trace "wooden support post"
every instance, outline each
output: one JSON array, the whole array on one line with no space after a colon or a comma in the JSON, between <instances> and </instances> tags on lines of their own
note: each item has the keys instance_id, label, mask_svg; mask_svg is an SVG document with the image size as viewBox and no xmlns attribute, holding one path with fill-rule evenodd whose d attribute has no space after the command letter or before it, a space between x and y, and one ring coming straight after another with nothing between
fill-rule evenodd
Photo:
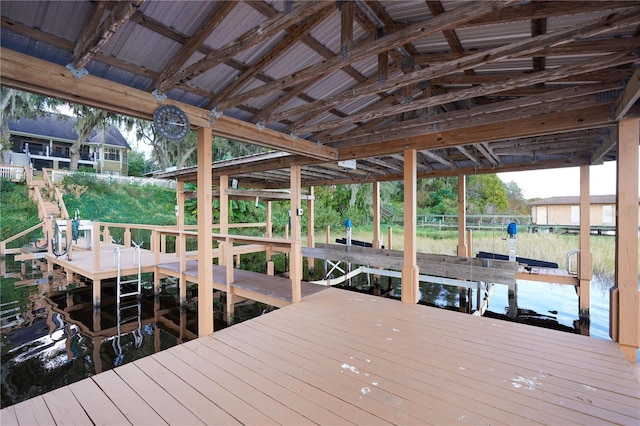
<instances>
[{"instance_id":1,"label":"wooden support post","mask_svg":"<svg viewBox=\"0 0 640 426\"><path fill-rule=\"evenodd\" d=\"M212 159L211 130L207 128L199 128L197 132L198 172L197 176L198 220L198 336L202 337L213 333L213 269L212 258L213 254L212 243L212 172L211 165Z\"/></svg>"},{"instance_id":2,"label":"wooden support post","mask_svg":"<svg viewBox=\"0 0 640 426\"><path fill-rule=\"evenodd\" d=\"M458 178L458 235L457 256L468 256L465 240L466 218L466 192L465 175L459 175Z\"/></svg>"},{"instance_id":3,"label":"wooden support post","mask_svg":"<svg viewBox=\"0 0 640 426\"><path fill-rule=\"evenodd\" d=\"M158 273L154 273L153 290L153 292L154 296L158 297L160 292L160 276Z\"/></svg>"},{"instance_id":4,"label":"wooden support post","mask_svg":"<svg viewBox=\"0 0 640 426\"><path fill-rule=\"evenodd\" d=\"M93 304L94 312L97 308L98 310L100 309L101 299L101 280L97 279L94 279L92 285L92 292Z\"/></svg>"},{"instance_id":5,"label":"wooden support post","mask_svg":"<svg viewBox=\"0 0 640 426\"><path fill-rule=\"evenodd\" d=\"M266 201L266 221L265 238L273 238L272 210L272 201ZM273 252L270 246L265 249L265 253L266 261L269 262L273 254Z\"/></svg>"},{"instance_id":6,"label":"wooden support post","mask_svg":"<svg viewBox=\"0 0 640 426\"><path fill-rule=\"evenodd\" d=\"M301 176L301 168L297 165L292 165L290 173L290 189L291 197L290 204L291 240L293 241L290 252L290 276L292 284L292 302L295 303L301 301L302 260L301 243L301 217L297 214L300 208Z\"/></svg>"},{"instance_id":7,"label":"wooden support post","mask_svg":"<svg viewBox=\"0 0 640 426\"><path fill-rule=\"evenodd\" d=\"M315 217L314 188L312 185L309 189L309 197L307 201L308 228L307 237L307 247L315 247ZM314 273L314 263L315 259L311 257L307 257L308 275L309 277L313 277Z\"/></svg>"},{"instance_id":8,"label":"wooden support post","mask_svg":"<svg viewBox=\"0 0 640 426\"><path fill-rule=\"evenodd\" d=\"M579 241L578 268L579 289L578 293L579 303L579 326L581 334L585 335L589 335L590 316L590 285L592 277L592 254L590 251L590 193L589 182L590 178L589 171L589 165L582 165L580 168L580 228Z\"/></svg>"},{"instance_id":9,"label":"wooden support post","mask_svg":"<svg viewBox=\"0 0 640 426\"><path fill-rule=\"evenodd\" d=\"M373 239L372 244L373 248L380 249L382 245L381 241L380 228L380 182L372 182L372 186L373 210Z\"/></svg>"},{"instance_id":10,"label":"wooden support post","mask_svg":"<svg viewBox=\"0 0 640 426\"><path fill-rule=\"evenodd\" d=\"M393 236L392 227L390 226L387 231L387 248L388 250L392 250L393 245Z\"/></svg>"},{"instance_id":11,"label":"wooden support post","mask_svg":"<svg viewBox=\"0 0 640 426\"><path fill-rule=\"evenodd\" d=\"M473 230L469 229L466 231L467 235L467 240L466 238L467 244L467 252L466 256L468 257L472 257L473 255L473 236L472 231Z\"/></svg>"},{"instance_id":12,"label":"wooden support post","mask_svg":"<svg viewBox=\"0 0 640 426\"><path fill-rule=\"evenodd\" d=\"M130 248L131 246L131 232L130 227L126 227L124 233L124 247L126 248Z\"/></svg>"},{"instance_id":13,"label":"wooden support post","mask_svg":"<svg viewBox=\"0 0 640 426\"><path fill-rule=\"evenodd\" d=\"M73 240L72 221L67 219L66 224L66 230L65 232L66 236L65 241L66 239L67 251L67 258L68 260L72 260L73 256Z\"/></svg>"},{"instance_id":14,"label":"wooden support post","mask_svg":"<svg viewBox=\"0 0 640 426\"><path fill-rule=\"evenodd\" d=\"M220 222L219 233L226 235L229 231L229 202L228 195L226 191L228 188L228 175L221 175L219 182L219 220ZM231 247L227 247L228 240L219 244L219 261L220 265L227 266L227 250L232 251ZM233 267L233 261L229 264Z\"/></svg>"},{"instance_id":15,"label":"wooden support post","mask_svg":"<svg viewBox=\"0 0 640 426\"><path fill-rule=\"evenodd\" d=\"M100 269L100 222L94 221L92 225L93 229L92 230L92 242L91 246L93 251L93 267L95 271L99 271ZM48 248L51 250L51 243Z\"/></svg>"},{"instance_id":16,"label":"wooden support post","mask_svg":"<svg viewBox=\"0 0 640 426\"><path fill-rule=\"evenodd\" d=\"M178 280L179 290L179 303L182 308L186 305L187 282L185 274L181 272Z\"/></svg>"},{"instance_id":17,"label":"wooden support post","mask_svg":"<svg viewBox=\"0 0 640 426\"><path fill-rule=\"evenodd\" d=\"M331 244L331 230L330 225L326 225L326 229L325 227L326 233L325 231L326 238L325 243L327 244Z\"/></svg>"},{"instance_id":18,"label":"wooden support post","mask_svg":"<svg viewBox=\"0 0 640 426\"><path fill-rule=\"evenodd\" d=\"M104 226L103 235L103 242L107 244L111 243L111 239L109 226L107 225Z\"/></svg>"},{"instance_id":19,"label":"wooden support post","mask_svg":"<svg viewBox=\"0 0 640 426\"><path fill-rule=\"evenodd\" d=\"M616 252L615 261L615 286L611 289L610 308L610 337L618 342L621 350L629 362L636 364L638 360L638 349L640 345L640 295L638 289L638 197L639 148L640 132L640 119L636 118L622 120L618 123L617 168L616 232L615 239Z\"/></svg>"},{"instance_id":20,"label":"wooden support post","mask_svg":"<svg viewBox=\"0 0 640 426\"><path fill-rule=\"evenodd\" d=\"M417 225L416 189L417 185L417 153L415 149L404 150L404 260L401 279L402 285L401 299L403 303L416 304L419 299L419 285L418 276L419 270L417 263L416 229Z\"/></svg>"},{"instance_id":21,"label":"wooden support post","mask_svg":"<svg viewBox=\"0 0 640 426\"><path fill-rule=\"evenodd\" d=\"M227 325L232 325L234 321L235 295L233 286L231 285L234 281L234 267L232 245L233 247L233 240L227 236L224 245L226 247L224 263L226 272L225 283L226 281L226 319Z\"/></svg>"}]
</instances>

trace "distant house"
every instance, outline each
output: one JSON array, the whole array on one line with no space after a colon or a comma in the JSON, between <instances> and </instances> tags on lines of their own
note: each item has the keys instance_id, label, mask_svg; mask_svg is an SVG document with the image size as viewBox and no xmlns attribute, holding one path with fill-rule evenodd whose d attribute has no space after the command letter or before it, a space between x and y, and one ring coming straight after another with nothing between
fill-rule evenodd
<instances>
[{"instance_id":1,"label":"distant house","mask_svg":"<svg viewBox=\"0 0 640 426\"><path fill-rule=\"evenodd\" d=\"M36 171L43 168L68 169L70 161L69 149L77 138L77 132L74 126L77 119L53 113L36 119L21 119L14 121L8 121L11 144L10 162L14 165L32 165ZM78 167L87 167L94 168L99 173L128 176L128 152L132 149L117 127L109 125L102 129L94 129L81 147Z\"/></svg>"},{"instance_id":2,"label":"distant house","mask_svg":"<svg viewBox=\"0 0 640 426\"><path fill-rule=\"evenodd\" d=\"M551 197L530 202L532 222L535 225L557 225L562 226L575 225L579 225L580 221L579 196L564 196L562 197ZM616 195L592 195L590 198L590 226L614 226L616 218Z\"/></svg>"}]
</instances>

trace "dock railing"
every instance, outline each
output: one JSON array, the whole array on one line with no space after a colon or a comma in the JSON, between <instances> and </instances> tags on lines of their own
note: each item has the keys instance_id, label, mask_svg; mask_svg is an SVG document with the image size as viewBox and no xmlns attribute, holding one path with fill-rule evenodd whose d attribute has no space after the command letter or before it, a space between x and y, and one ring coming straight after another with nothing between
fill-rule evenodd
<instances>
[{"instance_id":1,"label":"dock railing","mask_svg":"<svg viewBox=\"0 0 640 426\"><path fill-rule=\"evenodd\" d=\"M243 254L265 251L267 254L276 252L291 253L300 249L300 243L289 239L213 233L212 238L212 244L216 243L219 247L214 253L213 259L217 258L219 264L226 267L226 283L230 286L234 281L234 257ZM152 237L154 241L152 245L156 263L160 263L161 245L162 239L171 236L176 237L176 255L179 259L180 264L179 269L180 274L186 271L186 261L188 257L186 246L187 239L191 238L197 240L199 234L195 231L164 228L156 228ZM292 283L292 297L294 301L300 301L300 291L302 272L302 264L297 266L297 262L291 262L290 269L290 276ZM230 224L230 227L258 227L264 226L264 223L256 223L252 224Z\"/></svg>"},{"instance_id":2,"label":"dock railing","mask_svg":"<svg viewBox=\"0 0 640 426\"><path fill-rule=\"evenodd\" d=\"M46 223L47 222L43 221L19 233L0 242L0 257L4 257L8 254L16 254L20 253L20 248L7 248L8 244L28 234L36 231L40 228L43 235L46 235Z\"/></svg>"}]
</instances>

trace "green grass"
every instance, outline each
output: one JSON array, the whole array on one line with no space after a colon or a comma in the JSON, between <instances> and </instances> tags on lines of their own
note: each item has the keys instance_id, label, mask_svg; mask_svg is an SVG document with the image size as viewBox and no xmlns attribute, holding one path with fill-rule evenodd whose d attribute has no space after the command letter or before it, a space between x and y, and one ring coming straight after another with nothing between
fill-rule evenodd
<instances>
[{"instance_id":1,"label":"green grass","mask_svg":"<svg viewBox=\"0 0 640 426\"><path fill-rule=\"evenodd\" d=\"M36 203L29 197L27 185L14 183L4 179L0 179L0 242L40 222ZM18 247L28 242L30 237L26 236L21 239L13 242L10 247Z\"/></svg>"}]
</instances>

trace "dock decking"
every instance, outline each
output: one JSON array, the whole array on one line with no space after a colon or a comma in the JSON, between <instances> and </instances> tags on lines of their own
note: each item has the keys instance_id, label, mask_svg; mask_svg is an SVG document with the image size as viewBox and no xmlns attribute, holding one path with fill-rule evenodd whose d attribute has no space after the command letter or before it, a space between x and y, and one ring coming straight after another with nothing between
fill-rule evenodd
<instances>
[{"instance_id":1,"label":"dock decking","mask_svg":"<svg viewBox=\"0 0 640 426\"><path fill-rule=\"evenodd\" d=\"M272 276L246 270L234 269L234 282L230 284L234 289L235 295L278 307L283 307L292 303L292 288L290 279L276 276ZM214 265L213 274L213 288L222 291L226 291L226 271L224 266ZM326 289L326 287L301 281L301 292L303 298ZM158 264L158 271L162 274L179 275L179 262ZM198 269L197 261L187 259L184 274L188 277L193 277L193 281L197 283Z\"/></svg>"},{"instance_id":2,"label":"dock decking","mask_svg":"<svg viewBox=\"0 0 640 426\"><path fill-rule=\"evenodd\" d=\"M614 342L468 315L330 288L284 308L125 365L2 410L2 425L70 423L129 424L454 424L458 423L553 424L640 423L640 382Z\"/></svg>"}]
</instances>

